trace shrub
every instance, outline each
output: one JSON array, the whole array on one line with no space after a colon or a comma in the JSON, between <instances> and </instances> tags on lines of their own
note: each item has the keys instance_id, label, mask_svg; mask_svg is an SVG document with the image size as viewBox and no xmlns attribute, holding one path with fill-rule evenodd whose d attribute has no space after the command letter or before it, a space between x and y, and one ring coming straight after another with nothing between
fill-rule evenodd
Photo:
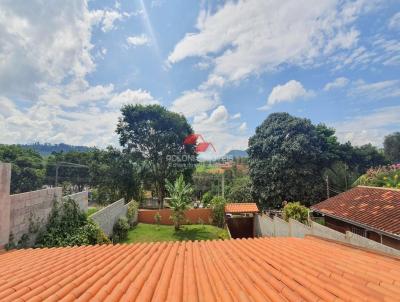
<instances>
[{"instance_id":1,"label":"shrub","mask_svg":"<svg viewBox=\"0 0 400 302\"><path fill-rule=\"evenodd\" d=\"M139 205L138 202L133 201L129 204L128 208L127 213L128 224L129 222L130 227L134 227L136 225L137 221L137 217L138 209Z\"/></svg>"},{"instance_id":2,"label":"shrub","mask_svg":"<svg viewBox=\"0 0 400 302\"><path fill-rule=\"evenodd\" d=\"M85 245L109 243L110 241L99 227L91 220L87 218L86 214L79 209L79 207L74 200L69 198L64 200L59 204L55 201L47 223L45 227L38 235L35 245L37 247L55 247L62 246Z\"/></svg>"},{"instance_id":3,"label":"shrub","mask_svg":"<svg viewBox=\"0 0 400 302\"><path fill-rule=\"evenodd\" d=\"M302 223L308 223L308 208L300 204L300 202L291 202L286 205L283 209L283 216L286 221L289 221L290 218L298 221Z\"/></svg>"},{"instance_id":4,"label":"shrub","mask_svg":"<svg viewBox=\"0 0 400 302\"><path fill-rule=\"evenodd\" d=\"M210 192L206 192L202 197L202 202L204 207L208 206L210 203L213 197L213 194Z\"/></svg>"},{"instance_id":5,"label":"shrub","mask_svg":"<svg viewBox=\"0 0 400 302\"><path fill-rule=\"evenodd\" d=\"M128 220L126 217L120 217L116 222L113 227L113 232L112 239L114 243L119 242L121 242L127 239L128 234L130 227Z\"/></svg>"},{"instance_id":6,"label":"shrub","mask_svg":"<svg viewBox=\"0 0 400 302\"><path fill-rule=\"evenodd\" d=\"M224 198L219 196L215 196L211 201L211 207L213 215L213 221L215 225L219 227L223 227L224 226L225 218L224 220L225 210L225 206L226 202Z\"/></svg>"},{"instance_id":7,"label":"shrub","mask_svg":"<svg viewBox=\"0 0 400 302\"><path fill-rule=\"evenodd\" d=\"M359 177L353 185L363 185L379 187L396 188L400 188L400 165L390 165L388 166L378 167L369 169L365 174Z\"/></svg>"}]
</instances>

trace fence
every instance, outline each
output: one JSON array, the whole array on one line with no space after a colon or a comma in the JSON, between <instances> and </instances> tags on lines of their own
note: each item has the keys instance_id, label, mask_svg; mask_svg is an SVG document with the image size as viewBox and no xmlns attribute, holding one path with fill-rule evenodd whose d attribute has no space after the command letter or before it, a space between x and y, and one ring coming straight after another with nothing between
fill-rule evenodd
<instances>
[{"instance_id":1,"label":"fence","mask_svg":"<svg viewBox=\"0 0 400 302\"><path fill-rule=\"evenodd\" d=\"M173 225L173 221L170 218L172 214L172 210L168 209L152 210L140 209L138 216L138 222L152 224L156 223L154 217L158 212L161 217L160 224L165 225ZM185 211L185 220L191 224L196 224L199 222L200 218L204 224L210 224L212 217L212 210L207 208L208 209L190 209Z\"/></svg>"},{"instance_id":2,"label":"fence","mask_svg":"<svg viewBox=\"0 0 400 302\"><path fill-rule=\"evenodd\" d=\"M133 201L125 205L124 199L121 199L96 212L90 216L100 227L104 232L108 236L112 235L114 223L121 217L125 217L127 215L128 207Z\"/></svg>"},{"instance_id":3,"label":"fence","mask_svg":"<svg viewBox=\"0 0 400 302\"><path fill-rule=\"evenodd\" d=\"M255 220L255 231L257 236L280 237L297 237L301 238L307 235L313 235L332 240L364 248L366 248L393 255L400 256L400 250L395 249L358 235L347 231L346 233L341 233L312 221L310 226L301 223L295 220L291 219L287 222L275 216L273 219L266 216L256 215Z\"/></svg>"}]
</instances>

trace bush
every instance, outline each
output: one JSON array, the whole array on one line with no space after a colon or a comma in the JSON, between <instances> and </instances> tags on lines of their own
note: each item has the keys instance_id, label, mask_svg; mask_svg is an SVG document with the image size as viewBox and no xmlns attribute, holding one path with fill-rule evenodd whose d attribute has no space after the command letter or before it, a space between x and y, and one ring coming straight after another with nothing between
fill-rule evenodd
<instances>
[{"instance_id":1,"label":"bush","mask_svg":"<svg viewBox=\"0 0 400 302\"><path fill-rule=\"evenodd\" d=\"M137 223L137 215L139 206L138 202L133 201L129 204L128 208L127 213L128 224L129 222L130 227L134 227Z\"/></svg>"},{"instance_id":2,"label":"bush","mask_svg":"<svg viewBox=\"0 0 400 302\"><path fill-rule=\"evenodd\" d=\"M220 227L224 227L225 217L225 206L226 202L224 198L219 196L215 196L211 201L211 207L213 215L213 222L216 226Z\"/></svg>"},{"instance_id":3,"label":"bush","mask_svg":"<svg viewBox=\"0 0 400 302\"><path fill-rule=\"evenodd\" d=\"M357 180L353 185L362 185L379 187L396 188L400 188L400 165L391 165L387 166L379 167L369 169L364 175L360 176Z\"/></svg>"},{"instance_id":4,"label":"bush","mask_svg":"<svg viewBox=\"0 0 400 302\"><path fill-rule=\"evenodd\" d=\"M116 222L113 227L113 232L112 239L114 243L121 242L127 239L128 234L130 227L128 220L126 217L120 217Z\"/></svg>"},{"instance_id":5,"label":"bush","mask_svg":"<svg viewBox=\"0 0 400 302\"><path fill-rule=\"evenodd\" d=\"M228 200L236 202L248 202L252 200L251 187L251 183L250 179L247 175L246 177L237 178L234 180L229 193L228 196Z\"/></svg>"},{"instance_id":6,"label":"bush","mask_svg":"<svg viewBox=\"0 0 400 302\"><path fill-rule=\"evenodd\" d=\"M213 194L212 193L208 191L209 192L207 192L202 196L202 200L201 200L203 204L204 207L208 206L213 198Z\"/></svg>"},{"instance_id":7,"label":"bush","mask_svg":"<svg viewBox=\"0 0 400 302\"><path fill-rule=\"evenodd\" d=\"M64 200L59 204L55 202L44 230L39 232L35 245L37 247L54 247L65 246L101 244L110 242L109 240L102 230L92 220L88 219L85 213L81 211L75 201L69 198L69 199Z\"/></svg>"},{"instance_id":8,"label":"bush","mask_svg":"<svg viewBox=\"0 0 400 302\"><path fill-rule=\"evenodd\" d=\"M286 221L289 221L290 218L298 221L302 223L308 223L308 208L300 204L300 202L291 202L286 205L283 209L283 216Z\"/></svg>"}]
</instances>

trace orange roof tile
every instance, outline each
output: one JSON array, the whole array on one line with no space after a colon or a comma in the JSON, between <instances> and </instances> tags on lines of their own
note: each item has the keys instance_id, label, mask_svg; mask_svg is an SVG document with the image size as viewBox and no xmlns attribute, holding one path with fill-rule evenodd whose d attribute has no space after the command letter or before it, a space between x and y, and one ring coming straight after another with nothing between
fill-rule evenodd
<instances>
[{"instance_id":1,"label":"orange roof tile","mask_svg":"<svg viewBox=\"0 0 400 302\"><path fill-rule=\"evenodd\" d=\"M398 189L359 186L350 190L330 198L311 207L312 210L340 219L348 220L360 224L388 233L400 236L400 190Z\"/></svg>"},{"instance_id":2,"label":"orange roof tile","mask_svg":"<svg viewBox=\"0 0 400 302\"><path fill-rule=\"evenodd\" d=\"M400 260L310 237L304 238L270 238L205 241L195 242L168 242L41 249L17 250L0 255L0 301L186 301L236 301L240 300L253 301L350 301L394 301L400 297Z\"/></svg>"},{"instance_id":3,"label":"orange roof tile","mask_svg":"<svg viewBox=\"0 0 400 302\"><path fill-rule=\"evenodd\" d=\"M225 205L225 212L228 213L252 213L259 212L258 208L256 203L229 203Z\"/></svg>"}]
</instances>

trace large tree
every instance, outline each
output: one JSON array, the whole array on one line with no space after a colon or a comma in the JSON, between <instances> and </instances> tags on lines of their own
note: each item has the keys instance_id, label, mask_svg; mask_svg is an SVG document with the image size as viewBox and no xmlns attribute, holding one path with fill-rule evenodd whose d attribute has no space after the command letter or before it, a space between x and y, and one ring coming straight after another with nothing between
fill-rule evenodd
<instances>
[{"instance_id":1,"label":"large tree","mask_svg":"<svg viewBox=\"0 0 400 302\"><path fill-rule=\"evenodd\" d=\"M384 140L384 153L387 159L393 163L399 163L400 161L400 132L396 132L386 136Z\"/></svg>"},{"instance_id":2,"label":"large tree","mask_svg":"<svg viewBox=\"0 0 400 302\"><path fill-rule=\"evenodd\" d=\"M184 116L170 111L161 106L157 105L141 106L143 105L126 105L121 109L122 115L119 119L116 132L119 134L119 141L125 152L131 153L132 155L145 161L148 165L152 182L154 183L160 204L162 204L166 191L165 185L167 180L174 181L179 174L183 174L188 181L194 170L194 166L197 161L195 149L195 145L184 145L184 140L188 135L194 132Z\"/></svg>"},{"instance_id":3,"label":"large tree","mask_svg":"<svg viewBox=\"0 0 400 302\"><path fill-rule=\"evenodd\" d=\"M256 134L249 139L249 171L252 181L254 194L265 207L279 207L284 200L291 201L300 201L306 204L311 204L320 201L324 196L324 181L322 175L321 167L326 159L323 154L326 142L322 139L320 134L308 119L297 118L285 113L272 113L256 130Z\"/></svg>"}]
</instances>

